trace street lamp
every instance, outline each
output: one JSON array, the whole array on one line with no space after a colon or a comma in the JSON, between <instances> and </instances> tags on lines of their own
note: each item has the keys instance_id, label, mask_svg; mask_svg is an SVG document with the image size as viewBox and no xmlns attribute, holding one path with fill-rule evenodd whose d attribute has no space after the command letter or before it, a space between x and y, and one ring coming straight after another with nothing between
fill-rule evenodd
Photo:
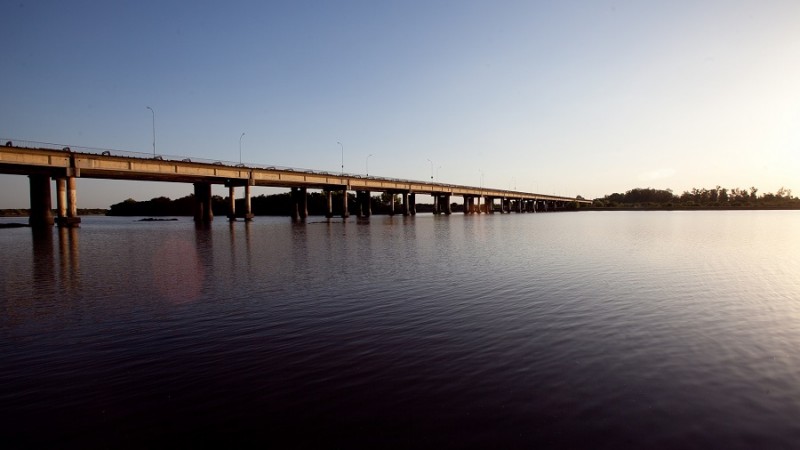
<instances>
[{"instance_id":1,"label":"street lamp","mask_svg":"<svg viewBox=\"0 0 800 450\"><path fill-rule=\"evenodd\" d=\"M342 177L344 174L344 154L343 145L342 143L337 141L337 144L340 145L341 149L341 171Z\"/></svg>"},{"instance_id":2,"label":"street lamp","mask_svg":"<svg viewBox=\"0 0 800 450\"><path fill-rule=\"evenodd\" d=\"M155 114L153 109L149 106L145 107L150 110L152 114L152 120L153 140L153 151L154 157L156 154L156 148L155 127Z\"/></svg>"},{"instance_id":3,"label":"street lamp","mask_svg":"<svg viewBox=\"0 0 800 450\"><path fill-rule=\"evenodd\" d=\"M240 164L242 164L242 138L243 138L245 134L244 132L240 135L239 144L239 148Z\"/></svg>"},{"instance_id":4,"label":"street lamp","mask_svg":"<svg viewBox=\"0 0 800 450\"><path fill-rule=\"evenodd\" d=\"M435 180L434 179L433 162L429 159L426 160L430 163L431 169L431 181Z\"/></svg>"},{"instance_id":5,"label":"street lamp","mask_svg":"<svg viewBox=\"0 0 800 450\"><path fill-rule=\"evenodd\" d=\"M368 168L369 158L373 156L373 154L369 154L366 158L366 175L369 176L369 172Z\"/></svg>"}]
</instances>

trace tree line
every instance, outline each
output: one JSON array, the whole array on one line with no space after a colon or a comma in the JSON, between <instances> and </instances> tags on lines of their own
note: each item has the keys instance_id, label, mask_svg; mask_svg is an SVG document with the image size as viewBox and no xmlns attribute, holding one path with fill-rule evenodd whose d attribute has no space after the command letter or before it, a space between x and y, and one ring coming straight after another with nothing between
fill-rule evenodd
<instances>
[{"instance_id":1,"label":"tree line","mask_svg":"<svg viewBox=\"0 0 800 450\"><path fill-rule=\"evenodd\" d=\"M167 197L159 197L144 201L129 199L119 203L111 205L107 214L113 216L190 216L194 214L195 203L194 194L173 200ZM253 214L263 216L290 216L292 205L291 193L281 193L269 195L260 195L251 197L251 209ZM394 212L400 213L401 207L399 196L385 193L379 197L371 197L371 210L373 214L388 214L390 210L390 202L395 202ZM309 215L324 215L327 211L327 194L322 192L309 192L307 199L307 204ZM227 216L229 211L228 198L217 195L213 195L211 200L213 214L217 216ZM342 215L342 192L333 192L332 197L333 215ZM352 215L357 214L358 207L355 194L348 192L348 212ZM235 205L236 215L244 216L245 208L244 199L235 199ZM430 211L429 205L417 204L417 211L422 212Z\"/></svg>"},{"instance_id":2,"label":"tree line","mask_svg":"<svg viewBox=\"0 0 800 450\"><path fill-rule=\"evenodd\" d=\"M693 188L677 196L671 189L636 188L622 193L613 193L593 201L594 207L620 208L711 208L772 209L800 209L800 199L792 195L792 190L781 187L777 192L760 194L758 188L752 186L748 189L736 188L726 188L718 186L710 189L706 188Z\"/></svg>"}]
</instances>

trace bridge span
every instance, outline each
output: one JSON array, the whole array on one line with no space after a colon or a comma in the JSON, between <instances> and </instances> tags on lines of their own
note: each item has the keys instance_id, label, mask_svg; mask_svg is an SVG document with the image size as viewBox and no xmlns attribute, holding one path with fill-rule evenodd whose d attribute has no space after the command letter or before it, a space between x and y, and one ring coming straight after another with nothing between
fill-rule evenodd
<instances>
[{"instance_id":1,"label":"bridge span","mask_svg":"<svg viewBox=\"0 0 800 450\"><path fill-rule=\"evenodd\" d=\"M370 213L370 192L381 192L403 196L400 211L403 215L416 215L416 194L431 195L434 201L434 214L451 214L451 197L463 197L465 214L479 213L534 212L562 208L568 203L589 204L590 201L568 197L490 188L347 174L337 174L321 171L193 161L189 159L167 159L161 156L147 157L126 156L116 151L102 151L98 153L72 151L68 146L61 149L20 147L8 142L0 148L0 173L28 175L30 185L30 225L36 227L57 225L68 227L78 226L76 179L84 178L159 181L186 183L193 183L195 204L194 221L209 222L213 220L211 205L211 185L223 185L229 188L229 219L235 221L235 188L244 188L244 220L253 220L249 191L252 186L291 188L292 208L291 215L296 220L301 220L308 216L307 189L320 189L327 194L327 217L333 217L333 192L342 191L342 217L348 217L348 191L356 191L358 215L368 217ZM57 206L54 218L51 199L51 180L55 180ZM392 214L395 207L394 202L390 202Z\"/></svg>"}]
</instances>

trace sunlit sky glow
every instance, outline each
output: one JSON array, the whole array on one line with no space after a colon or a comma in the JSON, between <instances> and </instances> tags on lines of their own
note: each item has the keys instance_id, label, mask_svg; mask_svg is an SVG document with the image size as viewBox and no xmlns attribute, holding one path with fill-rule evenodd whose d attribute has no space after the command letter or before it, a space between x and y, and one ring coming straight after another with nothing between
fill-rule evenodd
<instances>
[{"instance_id":1,"label":"sunlit sky glow","mask_svg":"<svg viewBox=\"0 0 800 450\"><path fill-rule=\"evenodd\" d=\"M5 2L0 7L3 63L0 137L152 153L151 107L155 110L157 153L230 161L239 160L239 137L243 131L242 158L245 162L334 171L340 170L342 141L345 171L364 174L369 153L369 174L429 181L432 162L441 182L474 185L493 187L592 198L637 187L670 188L678 193L696 187L759 187L761 192L774 192L784 185L800 195L800 2L796 1L465 1L217 2ZM78 181L79 207L105 207L130 197L142 201L162 194L174 198L191 193L191 185L83 180ZM0 208L28 208L27 178L0 174Z\"/></svg>"}]
</instances>

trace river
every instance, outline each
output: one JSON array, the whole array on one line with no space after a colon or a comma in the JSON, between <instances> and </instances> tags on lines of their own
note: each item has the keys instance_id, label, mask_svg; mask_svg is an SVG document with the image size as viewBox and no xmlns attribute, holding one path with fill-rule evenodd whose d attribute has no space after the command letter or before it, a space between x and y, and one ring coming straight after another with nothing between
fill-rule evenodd
<instances>
[{"instance_id":1,"label":"river","mask_svg":"<svg viewBox=\"0 0 800 450\"><path fill-rule=\"evenodd\" d=\"M0 439L4 448L55 447L153 448L177 439L184 446L255 444L275 448L621 448L793 448L800 437L800 211L585 211L571 213L372 217L369 221L315 218L295 225L286 218L257 217L253 223L217 221L198 229L190 219L145 223L134 218L84 217L81 229L36 232L26 229L0 229Z\"/></svg>"}]
</instances>

